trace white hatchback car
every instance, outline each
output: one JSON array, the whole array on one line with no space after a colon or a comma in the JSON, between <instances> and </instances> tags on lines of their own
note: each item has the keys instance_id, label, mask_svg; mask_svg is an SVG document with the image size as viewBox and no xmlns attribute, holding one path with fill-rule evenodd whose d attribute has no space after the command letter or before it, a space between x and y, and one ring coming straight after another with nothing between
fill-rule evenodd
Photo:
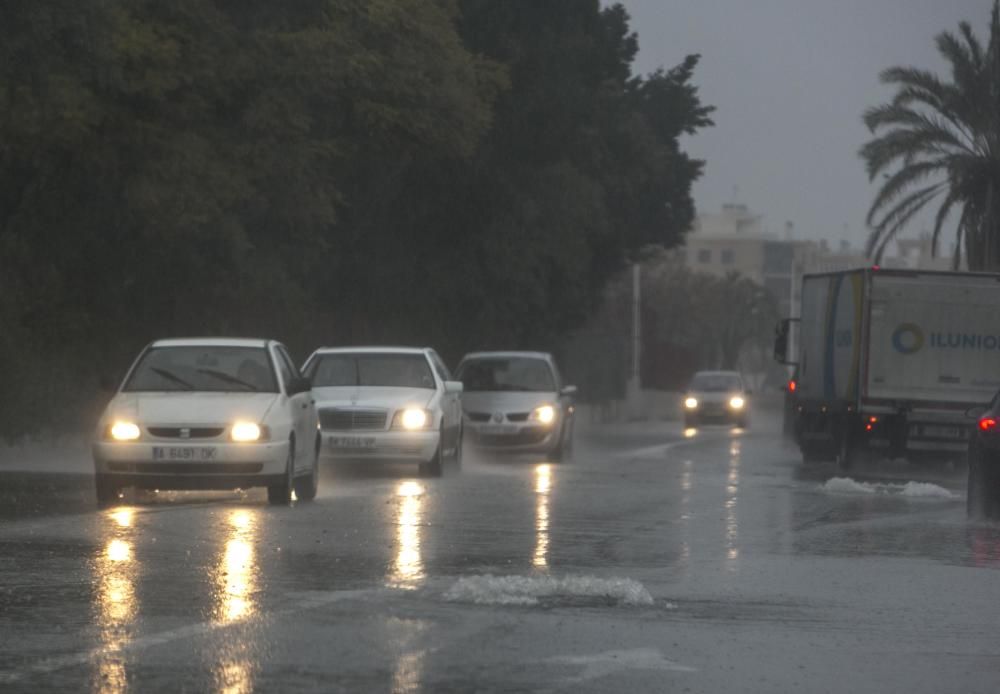
<instances>
[{"instance_id":1,"label":"white hatchback car","mask_svg":"<svg viewBox=\"0 0 1000 694\"><path fill-rule=\"evenodd\" d=\"M253 339L198 338L159 340L146 347L136 360L98 422L93 448L98 504L104 506L115 503L124 487L167 489L228 489L266 486L270 503L289 503L293 490L299 500L310 500L316 496L318 480L317 459L319 440L317 416L308 380L301 376L284 347L273 340Z\"/></svg>"},{"instance_id":2,"label":"white hatchback car","mask_svg":"<svg viewBox=\"0 0 1000 694\"><path fill-rule=\"evenodd\" d=\"M480 352L467 354L456 369L457 376L464 384L463 406L471 442L481 448L518 453L541 453L553 460L561 460L572 448L575 411L573 398L577 391L576 387L564 385L552 355L546 352Z\"/></svg>"},{"instance_id":3,"label":"white hatchback car","mask_svg":"<svg viewBox=\"0 0 1000 694\"><path fill-rule=\"evenodd\" d=\"M321 459L332 462L417 462L421 474L436 476L442 474L442 463L446 458L460 464L462 447L461 382L453 381L445 365L433 349L425 348L378 347L353 347L349 348L321 348L312 354L303 366L303 373L312 381L322 434Z\"/></svg>"}]
</instances>

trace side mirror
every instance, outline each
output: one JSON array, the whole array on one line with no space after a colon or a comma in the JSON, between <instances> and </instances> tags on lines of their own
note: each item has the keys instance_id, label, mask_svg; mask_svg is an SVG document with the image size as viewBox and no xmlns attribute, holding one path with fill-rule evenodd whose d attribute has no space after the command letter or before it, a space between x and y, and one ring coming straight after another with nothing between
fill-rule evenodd
<instances>
[{"instance_id":1,"label":"side mirror","mask_svg":"<svg viewBox=\"0 0 1000 694\"><path fill-rule=\"evenodd\" d=\"M293 395L309 391L313 388L310 379L303 377L297 377L291 379L287 385L288 394Z\"/></svg>"},{"instance_id":2,"label":"side mirror","mask_svg":"<svg viewBox=\"0 0 1000 694\"><path fill-rule=\"evenodd\" d=\"M567 385L561 389L560 394L564 396L575 396L578 392L578 388L574 385Z\"/></svg>"},{"instance_id":3,"label":"side mirror","mask_svg":"<svg viewBox=\"0 0 1000 694\"><path fill-rule=\"evenodd\" d=\"M968 408L965 412L965 417L978 419L984 414L986 413L987 409L985 406L975 406Z\"/></svg>"},{"instance_id":4,"label":"side mirror","mask_svg":"<svg viewBox=\"0 0 1000 694\"><path fill-rule=\"evenodd\" d=\"M780 364L789 365L793 365L797 363L788 360L789 339L791 332L791 324L799 319L786 318L782 320L776 325L773 350L773 359Z\"/></svg>"},{"instance_id":5,"label":"side mirror","mask_svg":"<svg viewBox=\"0 0 1000 694\"><path fill-rule=\"evenodd\" d=\"M444 381L444 388L446 393L461 393L464 389L464 384L460 381Z\"/></svg>"}]
</instances>

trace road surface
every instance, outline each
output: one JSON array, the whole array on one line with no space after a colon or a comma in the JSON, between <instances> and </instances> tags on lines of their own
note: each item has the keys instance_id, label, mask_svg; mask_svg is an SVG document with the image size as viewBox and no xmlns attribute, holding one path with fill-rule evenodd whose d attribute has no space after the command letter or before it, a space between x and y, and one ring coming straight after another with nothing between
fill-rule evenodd
<instances>
[{"instance_id":1,"label":"road surface","mask_svg":"<svg viewBox=\"0 0 1000 694\"><path fill-rule=\"evenodd\" d=\"M94 511L91 479L47 460L0 468L0 691L612 692L1000 692L1000 525L965 520L963 471L885 463L844 477L832 466L804 466L778 433L778 418L763 414L745 432L712 427L684 433L676 423L645 423L580 431L573 460L565 463L468 455L460 470L448 469L442 479L419 479L409 467L324 471L317 501L270 508L261 489L242 493L149 493L111 511Z\"/></svg>"}]
</instances>

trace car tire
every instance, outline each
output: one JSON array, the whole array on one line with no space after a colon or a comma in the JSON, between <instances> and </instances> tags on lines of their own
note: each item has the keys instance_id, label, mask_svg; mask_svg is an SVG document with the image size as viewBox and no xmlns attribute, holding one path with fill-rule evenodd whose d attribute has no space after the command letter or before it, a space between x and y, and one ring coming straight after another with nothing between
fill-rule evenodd
<instances>
[{"instance_id":1,"label":"car tire","mask_svg":"<svg viewBox=\"0 0 1000 694\"><path fill-rule=\"evenodd\" d=\"M688 416L684 418L684 425L685 429L697 428L698 424L698 420L694 417Z\"/></svg>"},{"instance_id":2,"label":"car tire","mask_svg":"<svg viewBox=\"0 0 1000 694\"><path fill-rule=\"evenodd\" d=\"M564 427L560 433L560 438L558 442L551 450L548 457L554 462L563 462L567 460L571 457L572 449L572 427Z\"/></svg>"},{"instance_id":3,"label":"car tire","mask_svg":"<svg viewBox=\"0 0 1000 694\"><path fill-rule=\"evenodd\" d=\"M108 508L117 504L120 498L121 488L114 480L112 476L99 473L95 475L95 483L97 504L99 508Z\"/></svg>"},{"instance_id":4,"label":"car tire","mask_svg":"<svg viewBox=\"0 0 1000 694\"><path fill-rule=\"evenodd\" d=\"M736 428L744 429L748 428L748 420L744 418L736 421L735 424Z\"/></svg>"},{"instance_id":5,"label":"car tire","mask_svg":"<svg viewBox=\"0 0 1000 694\"><path fill-rule=\"evenodd\" d=\"M442 467L442 450L443 438L439 437L439 444L430 460L419 464L418 472L421 477L441 477L443 472Z\"/></svg>"},{"instance_id":6,"label":"car tire","mask_svg":"<svg viewBox=\"0 0 1000 694\"><path fill-rule=\"evenodd\" d=\"M462 464L464 439L464 425L460 424L452 455L452 463L456 468L460 468Z\"/></svg>"},{"instance_id":7,"label":"car tire","mask_svg":"<svg viewBox=\"0 0 1000 694\"><path fill-rule=\"evenodd\" d=\"M289 441L289 450L284 478L282 482L268 486L267 491L269 504L274 505L288 505L291 501L292 492L294 487L293 480L294 459L295 451L295 443L294 438Z\"/></svg>"},{"instance_id":8,"label":"car tire","mask_svg":"<svg viewBox=\"0 0 1000 694\"><path fill-rule=\"evenodd\" d=\"M312 501L316 496L318 491L319 471L319 455L320 441L318 437L315 449L313 466L309 474L295 479L294 486L296 498L301 501Z\"/></svg>"}]
</instances>

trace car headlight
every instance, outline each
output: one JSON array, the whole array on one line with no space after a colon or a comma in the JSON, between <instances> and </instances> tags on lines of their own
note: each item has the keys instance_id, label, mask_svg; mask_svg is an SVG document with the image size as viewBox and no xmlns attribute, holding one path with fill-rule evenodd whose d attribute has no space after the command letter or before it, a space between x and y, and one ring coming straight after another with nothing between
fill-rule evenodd
<instances>
[{"instance_id":1,"label":"car headlight","mask_svg":"<svg viewBox=\"0 0 1000 694\"><path fill-rule=\"evenodd\" d=\"M531 419L539 422L543 424L550 424L554 422L556 417L556 409L551 405L544 405L534 409L531 415Z\"/></svg>"},{"instance_id":2,"label":"car headlight","mask_svg":"<svg viewBox=\"0 0 1000 694\"><path fill-rule=\"evenodd\" d=\"M743 408L745 404L744 398L740 396L734 396L730 399L729 404L732 409L739 410Z\"/></svg>"},{"instance_id":3,"label":"car headlight","mask_svg":"<svg viewBox=\"0 0 1000 694\"><path fill-rule=\"evenodd\" d=\"M124 421L117 421L112 424L109 430L110 437L116 441L133 441L139 439L141 434L140 428L134 422Z\"/></svg>"},{"instance_id":4,"label":"car headlight","mask_svg":"<svg viewBox=\"0 0 1000 694\"><path fill-rule=\"evenodd\" d=\"M698 407L699 403L697 399L693 397L689 397L685 399L684 404L687 409L695 409Z\"/></svg>"},{"instance_id":5,"label":"car headlight","mask_svg":"<svg viewBox=\"0 0 1000 694\"><path fill-rule=\"evenodd\" d=\"M415 430L427 428L433 423L433 419L431 415L427 410L418 408L407 408L397 412L393 421L393 428L402 428L408 430Z\"/></svg>"},{"instance_id":6,"label":"car headlight","mask_svg":"<svg viewBox=\"0 0 1000 694\"><path fill-rule=\"evenodd\" d=\"M260 440L263 436L263 432L260 426L254 423L239 421L233 424L231 431L231 439L236 442L254 442Z\"/></svg>"}]
</instances>

